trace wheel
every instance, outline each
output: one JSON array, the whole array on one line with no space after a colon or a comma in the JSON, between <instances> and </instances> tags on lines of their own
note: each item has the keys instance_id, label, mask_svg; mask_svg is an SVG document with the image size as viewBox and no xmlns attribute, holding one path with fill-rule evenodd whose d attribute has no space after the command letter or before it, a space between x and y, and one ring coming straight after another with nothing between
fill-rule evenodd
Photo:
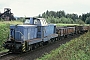
<instances>
[{"instance_id":1,"label":"wheel","mask_svg":"<svg viewBox=\"0 0 90 60\"><path fill-rule=\"evenodd\" d=\"M29 47L30 52L32 49L33 51L33 46L31 44Z\"/></svg>"},{"instance_id":2,"label":"wheel","mask_svg":"<svg viewBox=\"0 0 90 60\"><path fill-rule=\"evenodd\" d=\"M51 43L51 39L47 42L50 43Z\"/></svg>"}]
</instances>

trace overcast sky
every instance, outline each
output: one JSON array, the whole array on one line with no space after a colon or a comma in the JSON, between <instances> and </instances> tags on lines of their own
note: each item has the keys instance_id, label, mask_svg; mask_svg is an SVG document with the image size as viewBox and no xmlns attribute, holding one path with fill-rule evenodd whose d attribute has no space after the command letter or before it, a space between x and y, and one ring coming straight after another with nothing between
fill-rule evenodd
<instances>
[{"instance_id":1,"label":"overcast sky","mask_svg":"<svg viewBox=\"0 0 90 60\"><path fill-rule=\"evenodd\" d=\"M75 13L79 15L82 15L80 14L90 12L90 0L0 0L0 11L3 12L4 8L11 8L12 14L13 12L15 16L24 16L31 17L36 16L43 13L44 12L48 11L46 10L52 11L50 10L54 11L58 11L63 10L67 13Z\"/></svg>"}]
</instances>

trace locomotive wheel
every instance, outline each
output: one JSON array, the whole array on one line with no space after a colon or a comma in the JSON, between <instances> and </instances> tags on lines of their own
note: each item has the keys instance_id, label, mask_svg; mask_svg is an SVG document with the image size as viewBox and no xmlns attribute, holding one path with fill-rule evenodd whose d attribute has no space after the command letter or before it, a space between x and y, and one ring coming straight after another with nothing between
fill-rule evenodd
<instances>
[{"instance_id":1,"label":"locomotive wheel","mask_svg":"<svg viewBox=\"0 0 90 60\"><path fill-rule=\"evenodd\" d=\"M40 41L39 46L43 46L43 42L41 42Z\"/></svg>"},{"instance_id":2,"label":"locomotive wheel","mask_svg":"<svg viewBox=\"0 0 90 60\"><path fill-rule=\"evenodd\" d=\"M38 43L34 44L34 47L35 49L39 47Z\"/></svg>"},{"instance_id":3,"label":"locomotive wheel","mask_svg":"<svg viewBox=\"0 0 90 60\"><path fill-rule=\"evenodd\" d=\"M33 51L33 46L31 44L29 47L30 52L32 49Z\"/></svg>"},{"instance_id":4,"label":"locomotive wheel","mask_svg":"<svg viewBox=\"0 0 90 60\"><path fill-rule=\"evenodd\" d=\"M56 41L58 41L58 37L56 37Z\"/></svg>"},{"instance_id":5,"label":"locomotive wheel","mask_svg":"<svg viewBox=\"0 0 90 60\"><path fill-rule=\"evenodd\" d=\"M56 41L54 40L56 39L52 38L52 42Z\"/></svg>"},{"instance_id":6,"label":"locomotive wheel","mask_svg":"<svg viewBox=\"0 0 90 60\"><path fill-rule=\"evenodd\" d=\"M37 42L35 45L34 43L34 48L35 50L38 46Z\"/></svg>"},{"instance_id":7,"label":"locomotive wheel","mask_svg":"<svg viewBox=\"0 0 90 60\"><path fill-rule=\"evenodd\" d=\"M51 43L51 39L47 42L50 43Z\"/></svg>"},{"instance_id":8,"label":"locomotive wheel","mask_svg":"<svg viewBox=\"0 0 90 60\"><path fill-rule=\"evenodd\" d=\"M51 40L52 44L53 42L53 37Z\"/></svg>"},{"instance_id":9,"label":"locomotive wheel","mask_svg":"<svg viewBox=\"0 0 90 60\"><path fill-rule=\"evenodd\" d=\"M55 38L52 38L52 42L55 42Z\"/></svg>"}]
</instances>

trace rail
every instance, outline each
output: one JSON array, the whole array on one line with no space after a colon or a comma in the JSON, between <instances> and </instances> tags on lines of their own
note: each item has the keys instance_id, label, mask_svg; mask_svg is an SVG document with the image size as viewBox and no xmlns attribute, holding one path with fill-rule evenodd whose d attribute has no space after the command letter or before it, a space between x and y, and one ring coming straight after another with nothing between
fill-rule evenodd
<instances>
[{"instance_id":1,"label":"rail","mask_svg":"<svg viewBox=\"0 0 90 60\"><path fill-rule=\"evenodd\" d=\"M0 58L10 54L13 52L3 52L5 53L0 53Z\"/></svg>"}]
</instances>

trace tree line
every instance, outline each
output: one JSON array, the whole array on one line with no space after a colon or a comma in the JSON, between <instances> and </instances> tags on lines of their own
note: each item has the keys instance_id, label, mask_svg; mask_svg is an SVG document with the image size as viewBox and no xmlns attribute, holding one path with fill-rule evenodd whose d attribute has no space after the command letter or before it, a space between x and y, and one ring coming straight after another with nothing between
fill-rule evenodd
<instances>
[{"instance_id":1,"label":"tree line","mask_svg":"<svg viewBox=\"0 0 90 60\"><path fill-rule=\"evenodd\" d=\"M47 9L47 11L41 14L41 16L39 13L38 17L41 18L46 18L47 22L54 23L67 23L74 24L72 23L81 24L86 24L84 23L89 24L90 24L90 13L82 14L83 15L79 15L72 13L74 14L67 14L63 11L61 11L61 10L56 12L54 11L48 11Z\"/></svg>"}]
</instances>

